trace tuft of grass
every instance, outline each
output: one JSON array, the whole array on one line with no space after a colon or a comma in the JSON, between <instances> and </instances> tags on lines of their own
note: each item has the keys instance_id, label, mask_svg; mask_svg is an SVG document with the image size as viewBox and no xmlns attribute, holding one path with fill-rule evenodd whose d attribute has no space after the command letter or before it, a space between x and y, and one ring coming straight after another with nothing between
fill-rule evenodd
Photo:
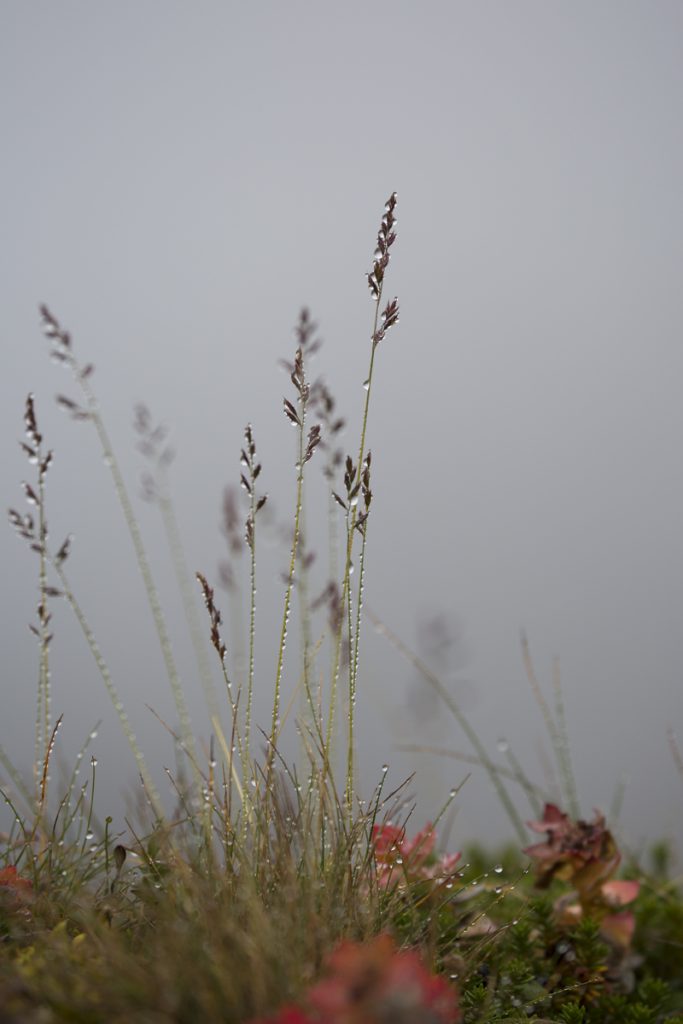
<instances>
[{"instance_id":1,"label":"tuft of grass","mask_svg":"<svg viewBox=\"0 0 683 1024\"><path fill-rule=\"evenodd\" d=\"M23 450L36 478L22 485L29 511L9 510L10 522L37 560L37 681L33 778L25 781L0 747L10 831L0 837L0 1019L11 1021L301 1021L311 1024L363 1024L555 1020L570 1024L676 1021L683 1012L683 899L665 850L658 850L651 873L630 864L631 883L613 879L621 856L603 819L580 821L558 671L554 678L554 707L545 699L524 637L521 653L555 753L565 814L532 782L506 741L497 764L441 681L374 615L372 621L439 693L474 753L446 752L485 770L518 837L497 858L473 844L466 855L437 849L437 826L459 791L453 789L436 821L415 827L409 780L391 789L386 768L367 802L359 798L355 751L367 545L373 504L370 408L380 346L399 319L398 300L386 297L386 279L396 238L396 192L386 201L367 278L372 304L365 400L356 448L349 454L338 443L344 422L325 383L311 376L310 361L320 344L316 325L305 308L298 319L283 412L295 432L295 493L275 663L270 671L261 664L256 607L260 516L267 502L253 426L247 425L239 458L245 509L228 489L222 510L229 554L250 560L246 615L230 563L218 573L228 591L233 635L228 644L219 597L207 571L190 571L176 520L168 475L172 457L165 431L139 406L134 424L147 467L144 492L159 508L211 719L212 733L204 748L195 737L154 577L134 508L95 395L92 366L77 360L70 334L46 305L39 309L53 359L70 369L79 397L59 396L58 403L73 419L91 424L99 439L142 577L176 709L177 723L164 724L177 755L176 772L167 771L173 805L158 794L106 660L67 574L71 538L54 550L49 541L46 481L51 464L32 395L25 401ZM97 760L92 753L85 783L78 776L96 737L97 726L86 737L60 795L49 780L63 715L54 720L50 664L52 601L69 605L118 716L141 778L136 820L119 823L97 816ZM311 597L306 524L306 485L318 466L328 486L329 575L321 594ZM298 694L301 758L293 765L282 756L284 729ZM514 785L526 796L546 842L524 850L528 833L511 791ZM272 706L268 728L254 719L255 692L271 686ZM287 640L298 609L302 633L299 665ZM630 905L616 923L609 897ZM216 691L208 655L216 661L223 685ZM316 643L314 628L324 618L324 634ZM528 856L538 863L535 886Z\"/></svg>"}]
</instances>

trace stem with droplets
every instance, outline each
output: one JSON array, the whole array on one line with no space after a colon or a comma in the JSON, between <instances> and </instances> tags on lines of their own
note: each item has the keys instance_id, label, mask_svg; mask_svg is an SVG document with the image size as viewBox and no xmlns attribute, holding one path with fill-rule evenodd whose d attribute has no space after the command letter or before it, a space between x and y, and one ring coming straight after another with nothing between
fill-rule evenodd
<instances>
[{"instance_id":1,"label":"stem with droplets","mask_svg":"<svg viewBox=\"0 0 683 1024\"><path fill-rule=\"evenodd\" d=\"M281 693L281 683L293 584L300 530L304 473L305 435L305 418L306 408L305 389L299 395L298 451L296 501L294 528L285 598L276 672L271 730L267 761L267 776L270 777L274 758L276 736L279 720Z\"/></svg>"},{"instance_id":2,"label":"stem with droplets","mask_svg":"<svg viewBox=\"0 0 683 1024\"><path fill-rule=\"evenodd\" d=\"M522 843L526 842L527 834L521 819L501 779L497 768L490 758L481 740L439 677L391 630L376 616L369 612L369 616L378 632L389 640L392 644L418 671L435 690L444 702L462 729L487 773L506 812Z\"/></svg>"},{"instance_id":3,"label":"stem with droplets","mask_svg":"<svg viewBox=\"0 0 683 1024\"><path fill-rule=\"evenodd\" d=\"M377 295L375 305L371 353L361 434L357 472L360 479L364 454L376 348L375 338L379 321L382 286L380 285ZM337 633L331 685L330 704L327 727L326 745L329 750L333 732L337 685L340 667L343 626L343 617L342 615ZM351 564L355 525L357 518L357 504L352 510L350 527L347 531L347 544L341 600L342 609L347 604L350 585ZM349 711L349 734L353 736L354 724L353 719L354 711L353 704L350 699ZM353 652L351 648L351 638L349 634L349 660L353 662ZM350 681L350 698L352 694ZM347 795L349 784L347 779Z\"/></svg>"},{"instance_id":4,"label":"stem with droplets","mask_svg":"<svg viewBox=\"0 0 683 1024\"><path fill-rule=\"evenodd\" d=\"M99 412L96 398L87 380L80 371L72 355L71 364L88 403L88 410L102 447L106 464L109 468L134 548L137 562L142 576L179 718L182 741L191 756L191 760L195 765L197 761L189 714L187 709L158 594L146 553L140 530L121 471L107 432Z\"/></svg>"},{"instance_id":5,"label":"stem with droplets","mask_svg":"<svg viewBox=\"0 0 683 1024\"><path fill-rule=\"evenodd\" d=\"M359 580L356 609L355 641L352 658L350 653L350 664L352 668L350 676L350 704L347 767L347 784L346 795L348 808L352 808L354 769L354 717L353 712L355 708L361 624L363 587L364 583L367 523L366 519L362 533L361 551L359 561Z\"/></svg>"},{"instance_id":6,"label":"stem with droplets","mask_svg":"<svg viewBox=\"0 0 683 1024\"><path fill-rule=\"evenodd\" d=\"M63 589L64 595L76 618L99 671L134 757L156 815L159 820L163 820L164 816L160 798L152 780L130 724L129 720L112 679L108 668L92 630L75 596L60 562L47 553L50 564L57 574Z\"/></svg>"},{"instance_id":7,"label":"stem with droplets","mask_svg":"<svg viewBox=\"0 0 683 1024\"><path fill-rule=\"evenodd\" d=\"M40 596L41 651L40 662L40 685L42 693L43 711L43 722L42 731L45 745L49 743L50 727L50 699L48 615L47 610L47 578L45 548L47 533L44 505L45 488L41 462L38 475L39 493L39 500Z\"/></svg>"},{"instance_id":8,"label":"stem with droplets","mask_svg":"<svg viewBox=\"0 0 683 1024\"><path fill-rule=\"evenodd\" d=\"M250 515L252 526L252 535L250 549L250 608L249 631L249 660L247 698L247 703L245 715L245 746L248 759L250 755L251 716L252 708L255 659L255 626L256 604L256 498L253 474L252 472L250 502Z\"/></svg>"},{"instance_id":9,"label":"stem with droplets","mask_svg":"<svg viewBox=\"0 0 683 1024\"><path fill-rule=\"evenodd\" d=\"M218 714L218 702L204 637L199 618L195 597L173 501L170 496L165 470L162 465L159 476L159 489L158 502L187 622L206 702L211 716Z\"/></svg>"}]
</instances>

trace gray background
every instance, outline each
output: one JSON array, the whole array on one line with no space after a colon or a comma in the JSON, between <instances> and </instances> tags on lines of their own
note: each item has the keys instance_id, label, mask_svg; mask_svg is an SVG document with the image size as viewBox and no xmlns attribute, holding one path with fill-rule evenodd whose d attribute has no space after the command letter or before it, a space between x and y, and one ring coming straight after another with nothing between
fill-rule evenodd
<instances>
[{"instance_id":1,"label":"gray background","mask_svg":"<svg viewBox=\"0 0 683 1024\"><path fill-rule=\"evenodd\" d=\"M398 190L398 235L387 290L401 301L401 323L380 349L370 422L375 500L369 538L367 601L407 643L429 645L429 622L439 615L446 648L430 656L493 754L503 734L541 782L543 724L524 677L518 631L526 627L548 693L553 655L560 655L572 747L584 813L608 805L618 783L627 783L621 823L630 842L680 831L683 786L667 748L666 729L680 727L683 636L682 346L683 7L677 2L320 3L4 2L0 8L2 180L0 444L2 504L21 507L20 482L30 472L18 448L25 394L34 390L40 424L57 453L47 496L52 537L75 533L70 572L157 778L174 755L146 702L173 722L173 708L130 546L92 430L61 415L51 399L74 386L48 358L36 306L44 300L73 332L77 353L97 366L94 384L132 489L142 466L131 428L133 402L144 400L174 431L173 487L190 563L214 578L224 546L218 529L222 488L237 479L243 426L253 421L267 489L279 521L288 521L294 493L293 436L281 413L282 395L291 392L277 359L292 356L292 328L301 304L309 304L326 341L317 361L350 424L343 444L356 452L372 311L365 282L384 200ZM468 749L456 726L397 654L369 628L364 635L359 699L361 763L366 790L388 761L393 782L416 769L417 824L433 813L466 770L455 762L398 750L403 742ZM134 782L135 770L102 686L65 606L55 608L54 709L66 712L62 748L69 763L92 722L105 718L98 738L100 813L120 813L118 793ZM1 531L2 743L28 772L32 753L37 650L27 629L36 601L35 560L8 528ZM200 735L209 731L156 509L137 503ZM267 724L285 549L268 540L259 567L258 718ZM499 839L511 833L480 770L462 790L453 838ZM324 488L310 493L308 519L324 518ZM297 675L296 652L289 651L284 692L291 694ZM323 586L325 534L321 529L316 579Z\"/></svg>"}]
</instances>

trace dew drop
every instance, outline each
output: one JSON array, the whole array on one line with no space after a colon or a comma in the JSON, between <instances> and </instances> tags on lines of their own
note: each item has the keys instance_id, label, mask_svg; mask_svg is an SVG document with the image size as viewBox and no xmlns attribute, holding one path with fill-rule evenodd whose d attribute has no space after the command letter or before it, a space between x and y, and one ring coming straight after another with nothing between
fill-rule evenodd
<instances>
[{"instance_id":1,"label":"dew drop","mask_svg":"<svg viewBox=\"0 0 683 1024\"><path fill-rule=\"evenodd\" d=\"M363 385L364 390L368 391L370 386L370 382L369 378L364 381L362 387Z\"/></svg>"},{"instance_id":2,"label":"dew drop","mask_svg":"<svg viewBox=\"0 0 683 1024\"><path fill-rule=\"evenodd\" d=\"M507 739L502 737L497 740L497 746L498 750L502 753L508 752L509 748L509 743Z\"/></svg>"},{"instance_id":3,"label":"dew drop","mask_svg":"<svg viewBox=\"0 0 683 1024\"><path fill-rule=\"evenodd\" d=\"M383 766L382 764L382 773L385 774L387 773L389 769L389 765L388 764L384 764Z\"/></svg>"},{"instance_id":4,"label":"dew drop","mask_svg":"<svg viewBox=\"0 0 683 1024\"><path fill-rule=\"evenodd\" d=\"M493 869L496 874L501 874L503 871L503 865L499 863L495 865Z\"/></svg>"}]
</instances>

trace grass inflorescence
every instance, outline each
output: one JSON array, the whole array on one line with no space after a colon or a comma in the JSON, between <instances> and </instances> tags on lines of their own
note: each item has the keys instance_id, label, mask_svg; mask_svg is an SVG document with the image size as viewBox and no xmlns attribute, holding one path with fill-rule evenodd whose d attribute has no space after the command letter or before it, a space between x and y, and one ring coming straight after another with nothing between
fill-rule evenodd
<instances>
[{"instance_id":1,"label":"grass inflorescence","mask_svg":"<svg viewBox=\"0 0 683 1024\"><path fill-rule=\"evenodd\" d=\"M132 542L173 698L177 723L165 724L178 759L175 772L167 770L172 802L162 800L98 640L67 573L72 538L50 546L47 483L52 461L32 394L25 400L23 449L34 477L22 485L29 511L9 510L10 523L37 558L37 687L33 777L25 780L0 746L8 830L0 838L0 1021L252 1021L309 1024L406 1024L532 1020L582 1024L683 1021L683 901L666 846L657 847L650 867L624 862L610 825L600 813L582 820L572 768L559 673L554 676L554 707L544 695L524 636L521 649L533 696L540 707L557 763L558 792L552 796L531 781L506 739L498 745L504 763L493 758L441 680L375 615L372 623L434 688L472 750L457 756L488 775L518 841L493 857L475 845L452 851L439 849L439 827L460 789L450 791L437 821L415 825L409 781L391 786L386 766L369 798L361 798L356 759L356 716L362 706L363 595L373 504L369 419L381 345L399 320L398 299L386 295L386 281L395 242L397 197L393 192L384 207L367 281L372 302L365 398L357 445L348 455L339 443L344 422L325 383L311 376L310 361L321 343L309 311L299 316L282 411L296 433L295 490L273 672L260 658L256 602L259 540L267 497L252 424L246 426L239 458L244 511L231 488L225 494L222 525L232 562L246 553L250 586L243 608L231 562L219 569L230 609L225 614L209 572L188 567L167 478L173 453L144 405L136 409L137 442L147 462L143 494L158 505L210 716L211 734L204 746L194 733L170 634L133 503L96 399L92 366L77 359L71 335L46 305L39 310L52 357L70 370L78 395L57 397L66 413L94 428ZM50 780L63 714L54 719L50 655L54 601L69 605L120 722L141 780L138 819L118 823L97 813L96 726L86 739L60 792ZM310 588L306 495L309 474L319 468L326 482L329 549L327 583L316 597ZM295 717L301 752L296 764L283 756L285 723ZM268 722L256 721L254 697L268 686L273 697ZM299 618L300 644L287 643L294 616ZM518 808L519 794L529 801L531 823ZM208 653L218 663L220 686L215 686ZM322 612L324 635L313 632Z\"/></svg>"}]
</instances>

